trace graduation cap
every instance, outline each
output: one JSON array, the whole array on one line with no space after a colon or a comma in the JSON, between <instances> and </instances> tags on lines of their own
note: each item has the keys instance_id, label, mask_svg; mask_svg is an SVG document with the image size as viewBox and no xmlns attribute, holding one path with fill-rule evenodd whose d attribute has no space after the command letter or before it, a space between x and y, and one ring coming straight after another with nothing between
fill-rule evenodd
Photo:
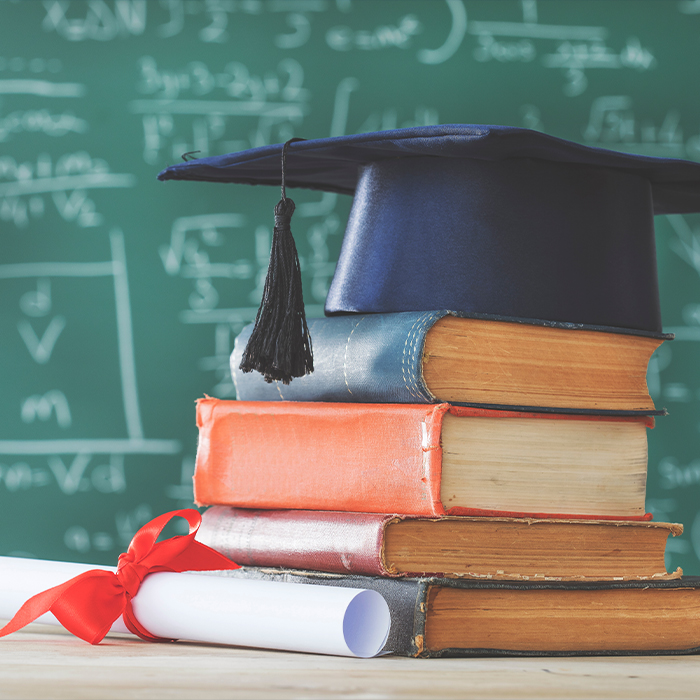
<instances>
[{"instance_id":1,"label":"graduation cap","mask_svg":"<svg viewBox=\"0 0 700 700\"><path fill-rule=\"evenodd\" d=\"M276 326L252 351L244 370L261 369L266 378L285 381L312 371L311 346L303 310L290 290L299 276L295 249L291 251L292 262L281 262L274 245L290 250L289 217L294 207L286 197L285 186L355 195L335 274L326 301L326 314L377 313L447 309L458 312L611 327L652 334L662 333L653 224L654 214L700 212L700 164L687 161L631 155L580 145L530 130L505 126L440 125L293 142L178 163L161 172L158 179L282 185L268 283L255 326ZM297 334L297 346L280 352L279 332ZM278 286L275 304L289 305L291 314L263 308Z\"/></svg>"}]
</instances>

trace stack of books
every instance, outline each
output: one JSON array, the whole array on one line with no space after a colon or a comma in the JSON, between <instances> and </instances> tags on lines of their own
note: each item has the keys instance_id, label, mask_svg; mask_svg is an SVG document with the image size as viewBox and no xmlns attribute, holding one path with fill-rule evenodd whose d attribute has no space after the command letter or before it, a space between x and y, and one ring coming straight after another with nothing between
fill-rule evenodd
<instances>
[{"instance_id":1,"label":"stack of books","mask_svg":"<svg viewBox=\"0 0 700 700\"><path fill-rule=\"evenodd\" d=\"M659 334L480 316L466 317L440 311L338 316L310 321L316 371L285 386L237 369L251 326L238 337L231 362L239 400L200 399L196 416L200 434L194 483L196 503L208 506L197 538L243 566L227 575L375 589L384 595L392 612L392 628L384 651L403 655L664 653L688 651L700 645L700 615L695 582L664 568L665 540L682 532L681 525L653 522L645 510L648 431L658 413L645 386L648 359L665 338Z\"/></svg>"},{"instance_id":2,"label":"stack of books","mask_svg":"<svg viewBox=\"0 0 700 700\"><path fill-rule=\"evenodd\" d=\"M657 412L647 392L645 374L652 351L663 341L655 252L654 215L700 211L700 165L691 162L632 155L591 148L530 130L496 125L446 124L289 142L172 165L158 179L281 185L268 277L245 365L272 379L298 377L310 369L306 328L300 309L301 274L292 239L286 187L355 195L325 307L328 318L309 323L316 371L285 386L237 371L250 331L243 332L232 362L239 402L199 401L200 436L195 479L195 500L216 507L205 514L203 539L249 568L238 575L282 577L380 589L391 607L394 622L386 651L417 655L504 653L643 653L700 650L699 581L664 569L665 540L681 526L651 522L644 509L647 462L647 433ZM469 317L434 309L470 311Z\"/></svg>"}]
</instances>

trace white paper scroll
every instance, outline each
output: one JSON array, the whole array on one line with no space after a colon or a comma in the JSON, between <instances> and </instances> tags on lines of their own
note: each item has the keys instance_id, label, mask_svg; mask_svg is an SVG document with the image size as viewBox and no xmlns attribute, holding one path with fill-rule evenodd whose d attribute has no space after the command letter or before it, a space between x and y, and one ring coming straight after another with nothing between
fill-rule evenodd
<instances>
[{"instance_id":1,"label":"white paper scroll","mask_svg":"<svg viewBox=\"0 0 700 700\"><path fill-rule=\"evenodd\" d=\"M380 653L388 635L391 620L388 606L380 594L372 590L229 578L191 573L173 573L162 572L148 575L132 602L135 615L141 625L152 634L161 637L224 644L368 658ZM116 570L110 567L7 557L0 557L0 619L10 619L29 597L91 569ZM49 624L59 624L50 612L37 620ZM127 632L121 617L112 627L113 632Z\"/></svg>"}]
</instances>

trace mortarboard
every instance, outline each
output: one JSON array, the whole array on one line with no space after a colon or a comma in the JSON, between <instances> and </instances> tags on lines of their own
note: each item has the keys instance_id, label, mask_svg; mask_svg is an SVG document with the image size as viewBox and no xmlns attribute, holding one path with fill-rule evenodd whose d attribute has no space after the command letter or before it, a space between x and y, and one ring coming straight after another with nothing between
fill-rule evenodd
<instances>
[{"instance_id":1,"label":"mortarboard","mask_svg":"<svg viewBox=\"0 0 700 700\"><path fill-rule=\"evenodd\" d=\"M281 185L280 159L286 150L286 186L355 195L335 274L326 301L326 314L392 312L449 309L457 312L595 325L659 334L661 330L653 219L654 214L700 212L700 164L687 161L631 155L585 146L526 129L502 126L440 125L362 134L267 146L222 156L202 158L171 166L160 173L159 180L184 180Z\"/></svg>"}]
</instances>

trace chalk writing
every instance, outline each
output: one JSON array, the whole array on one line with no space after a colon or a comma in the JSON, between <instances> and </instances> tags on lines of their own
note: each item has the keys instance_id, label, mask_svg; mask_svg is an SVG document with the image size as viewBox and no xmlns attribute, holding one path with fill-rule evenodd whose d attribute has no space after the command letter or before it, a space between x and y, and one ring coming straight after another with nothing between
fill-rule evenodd
<instances>
[{"instance_id":1,"label":"chalk writing","mask_svg":"<svg viewBox=\"0 0 700 700\"><path fill-rule=\"evenodd\" d=\"M670 242L671 249L683 260L687 263L700 275L700 227L692 228L685 218L681 215L671 215L666 217L673 229L675 236Z\"/></svg>"},{"instance_id":2,"label":"chalk writing","mask_svg":"<svg viewBox=\"0 0 700 700\"><path fill-rule=\"evenodd\" d=\"M88 0L88 2L77 2L69 0L47 0L43 3L46 11L41 27L46 32L55 32L60 36L70 41L80 41L89 40L106 41L119 37L138 36L145 31L147 5L146 0L114 0L110 3L105 0Z\"/></svg>"},{"instance_id":3,"label":"chalk writing","mask_svg":"<svg viewBox=\"0 0 700 700\"><path fill-rule=\"evenodd\" d=\"M73 495L79 490L87 490L89 486L88 482L83 479L83 474L91 459L90 455L82 453L75 456L68 468L60 456L55 455L48 458L48 465L56 480L61 491L67 495Z\"/></svg>"},{"instance_id":4,"label":"chalk writing","mask_svg":"<svg viewBox=\"0 0 700 700\"><path fill-rule=\"evenodd\" d=\"M0 481L9 492L47 487L53 485L65 496L69 496L88 491L95 491L102 494L116 494L125 492L127 485L124 467L124 457L120 454L110 455L107 462L102 462L90 454L80 453L67 457L56 455L49 455L45 459L31 462L20 461L9 464L0 464Z\"/></svg>"},{"instance_id":5,"label":"chalk writing","mask_svg":"<svg viewBox=\"0 0 700 700\"><path fill-rule=\"evenodd\" d=\"M64 543L68 549L85 554L91 551L106 552L119 548L125 552L137 530L153 518L152 508L147 504L141 504L129 511L118 511L115 516L115 528L113 533L102 531L92 532L82 525L73 525L64 532Z\"/></svg>"},{"instance_id":6,"label":"chalk writing","mask_svg":"<svg viewBox=\"0 0 700 700\"><path fill-rule=\"evenodd\" d=\"M412 45L412 38L423 31L423 26L415 15L408 14L399 18L395 26L387 25L377 27L371 30L354 30L347 26L339 26L329 29L326 35L326 40L330 48L339 51L348 51L354 48L362 50L378 50L392 47L406 49Z\"/></svg>"},{"instance_id":7,"label":"chalk writing","mask_svg":"<svg viewBox=\"0 0 700 700\"><path fill-rule=\"evenodd\" d=\"M167 14L155 30L160 37L169 38L181 34L192 21L191 17L201 16L202 21L195 24L200 27L197 35L201 42L219 44L227 42L231 35L230 18L234 14L257 16L267 13L284 13L286 17L286 25L292 32L279 32L274 35L274 45L281 49L292 49L301 47L307 43L311 35L311 26L310 13L322 12L328 9L329 3L325 0L270 0L266 2L259 0L165 0L160 4Z\"/></svg>"},{"instance_id":8,"label":"chalk writing","mask_svg":"<svg viewBox=\"0 0 700 700\"><path fill-rule=\"evenodd\" d=\"M557 47L555 53L542 56L542 62L545 67L564 69L568 82L564 89L565 93L570 96L576 96L585 91L588 82L583 71L587 69L611 69L632 68L638 70L648 70L655 67L656 60L649 50L641 46L639 40L635 37L628 39L626 45L618 53L600 41L584 43L575 43L568 41L561 42Z\"/></svg>"},{"instance_id":9,"label":"chalk writing","mask_svg":"<svg viewBox=\"0 0 700 700\"><path fill-rule=\"evenodd\" d=\"M181 453L181 444L178 440L140 439L101 439L80 438L76 439L36 440L0 440L0 455L71 455L79 453L104 454L114 454L175 455Z\"/></svg>"},{"instance_id":10,"label":"chalk writing","mask_svg":"<svg viewBox=\"0 0 700 700\"><path fill-rule=\"evenodd\" d=\"M502 63L523 62L533 62L538 55L537 46L540 41L555 41L553 52L541 55L541 65L546 68L560 69L567 80L562 90L568 97L575 97L585 92L588 86L587 69L634 69L640 71L650 70L656 66L656 59L649 49L641 44L637 37L629 37L622 49L616 50L606 44L608 33L605 27L543 24L539 22L537 4L530 2L522 3L523 22L513 22L470 20L466 32L476 36L478 45L473 52L474 59L480 62L496 61Z\"/></svg>"},{"instance_id":11,"label":"chalk writing","mask_svg":"<svg viewBox=\"0 0 700 700\"><path fill-rule=\"evenodd\" d=\"M97 212L95 202L86 195L89 190L97 189L129 188L135 186L135 177L130 174L111 173L108 164L102 159L92 157L86 150L63 154L55 160L47 153L39 153L35 162L27 161L19 162L11 156L6 155L0 156L0 220L11 221L18 227L26 229L31 219L43 218L45 210L45 198L50 197L58 213L64 220L74 222L82 228L99 226L104 218Z\"/></svg>"},{"instance_id":12,"label":"chalk writing","mask_svg":"<svg viewBox=\"0 0 700 700\"><path fill-rule=\"evenodd\" d=\"M467 15L465 7L461 0L446 0L451 16L451 25L444 43L439 47L435 49L422 48L417 53L417 58L419 62L431 65L437 65L445 62L454 55L462 43L467 27Z\"/></svg>"},{"instance_id":13,"label":"chalk writing","mask_svg":"<svg viewBox=\"0 0 700 700\"><path fill-rule=\"evenodd\" d=\"M82 97L85 93L85 85L78 83L59 83L50 81L34 79L0 79L0 95L34 95L42 97Z\"/></svg>"},{"instance_id":14,"label":"chalk writing","mask_svg":"<svg viewBox=\"0 0 700 700\"><path fill-rule=\"evenodd\" d=\"M211 214L179 218L172 224L170 245L160 246L158 250L166 273L172 276L180 274L184 277L227 277L247 279L253 275L250 262L244 259L230 264L211 265L207 253L200 250L200 242L207 246L217 247L222 245L225 239L222 229L231 228L237 229L245 225L245 218L242 214Z\"/></svg>"},{"instance_id":15,"label":"chalk writing","mask_svg":"<svg viewBox=\"0 0 700 700\"><path fill-rule=\"evenodd\" d=\"M600 96L592 102L588 122L583 133L585 140L590 143L621 151L657 156L682 158L700 160L700 137L696 134L685 139L683 132L680 113L674 109L668 110L662 122L656 126L651 119L641 119L634 114L632 99L628 96Z\"/></svg>"},{"instance_id":16,"label":"chalk writing","mask_svg":"<svg viewBox=\"0 0 700 700\"><path fill-rule=\"evenodd\" d=\"M56 279L79 279L112 278L117 336L117 351L122 401L127 438L79 438L19 440L0 440L0 454L21 455L49 455L52 472L68 491L82 481L73 475L85 468L93 454L110 454L109 479L102 477L102 482L117 482L119 454L178 454L182 448L178 441L145 439L141 417L137 386L126 254L123 232L115 228L109 234L111 260L103 262L40 262L0 265L0 280L34 280L35 287L19 296L19 307L30 318L17 321L17 330L26 350L35 362L41 365L48 364L68 322L66 315L54 314L42 328L35 325L51 313ZM67 396L63 391L53 388L43 393L24 396L20 408L20 417L23 424L29 425L54 421L59 428L66 430L74 426L74 420ZM63 463L60 455L81 454L81 458L59 479Z\"/></svg>"},{"instance_id":17,"label":"chalk writing","mask_svg":"<svg viewBox=\"0 0 700 700\"><path fill-rule=\"evenodd\" d=\"M128 511L117 511L115 518L116 529L118 540L122 547L127 548L137 531L154 517L150 504L143 503Z\"/></svg>"},{"instance_id":18,"label":"chalk writing","mask_svg":"<svg viewBox=\"0 0 700 700\"><path fill-rule=\"evenodd\" d=\"M21 409L21 418L24 423L33 423L37 418L41 421L49 421L54 414L57 424L62 428L67 428L71 426L72 422L70 410L67 400L63 392L56 390L52 390L43 395L33 395L24 400Z\"/></svg>"},{"instance_id":19,"label":"chalk writing","mask_svg":"<svg viewBox=\"0 0 700 700\"><path fill-rule=\"evenodd\" d=\"M44 331L40 339L31 323L26 320L19 321L17 325L20 334L29 352L34 360L39 364L46 364L49 360L53 351L54 347L66 324L66 319L62 316L58 315L53 317Z\"/></svg>"},{"instance_id":20,"label":"chalk writing","mask_svg":"<svg viewBox=\"0 0 700 700\"><path fill-rule=\"evenodd\" d=\"M270 72L262 76L251 74L247 66L235 61L227 63L221 71L214 73L202 61L192 61L182 68L175 70L160 69L152 56L146 56L139 59L140 77L137 89L140 93L166 99L175 99L184 94L190 93L197 98L219 91L230 97L257 102L279 98L286 101L308 100L308 91L303 88L304 70L298 62L292 59L285 59L279 62L274 72Z\"/></svg>"},{"instance_id":21,"label":"chalk writing","mask_svg":"<svg viewBox=\"0 0 700 700\"><path fill-rule=\"evenodd\" d=\"M534 60L536 56L536 50L535 45L530 39L522 39L515 41L497 41L490 33L479 37L479 44L473 54L475 59L480 62L485 62L493 60L500 62L530 62Z\"/></svg>"},{"instance_id":22,"label":"chalk writing","mask_svg":"<svg viewBox=\"0 0 700 700\"><path fill-rule=\"evenodd\" d=\"M668 382L663 389L663 396L665 400L676 402L688 402L692 400L692 395L691 390L685 383L679 382Z\"/></svg>"},{"instance_id":23,"label":"chalk writing","mask_svg":"<svg viewBox=\"0 0 700 700\"><path fill-rule=\"evenodd\" d=\"M114 549L114 538L109 534L105 532L96 532L91 535L86 528L79 526L72 526L65 531L64 536L64 542L66 547L70 550L85 554L93 550L100 552L110 551Z\"/></svg>"},{"instance_id":24,"label":"chalk writing","mask_svg":"<svg viewBox=\"0 0 700 700\"><path fill-rule=\"evenodd\" d=\"M274 69L262 75L252 74L242 62L229 62L221 71L213 72L202 62L192 62L177 70L162 70L151 56L140 58L140 80L136 87L139 92L154 97L130 101L129 107L131 112L142 116L144 139L143 159L150 163L156 162L164 150L168 157L179 160L182 153L196 150L200 158L218 150L236 150L291 138L293 128L308 111L309 92L304 88L304 70L298 62L290 58L282 59ZM232 130L235 117L253 117L256 121L256 130L247 142L235 137ZM218 93L225 99L209 99Z\"/></svg>"},{"instance_id":25,"label":"chalk writing","mask_svg":"<svg viewBox=\"0 0 700 700\"><path fill-rule=\"evenodd\" d=\"M669 490L684 487L700 483L700 459L694 460L690 463L686 465L679 465L677 460L672 457L666 457L658 465L658 471L661 477L660 487Z\"/></svg>"},{"instance_id":26,"label":"chalk writing","mask_svg":"<svg viewBox=\"0 0 700 700\"><path fill-rule=\"evenodd\" d=\"M0 481L8 492L13 493L22 490L26 490L39 487L48 486L50 479L47 470L41 469L33 469L30 465L25 462L17 462L9 465L0 464Z\"/></svg>"},{"instance_id":27,"label":"chalk writing","mask_svg":"<svg viewBox=\"0 0 700 700\"><path fill-rule=\"evenodd\" d=\"M77 117L71 112L52 113L48 108L38 110L20 110L14 111L4 116L0 114L0 142L8 142L13 135L24 133L42 133L49 136L56 137L64 136L70 133L85 133L88 129L88 121Z\"/></svg>"},{"instance_id":28,"label":"chalk writing","mask_svg":"<svg viewBox=\"0 0 700 700\"><path fill-rule=\"evenodd\" d=\"M55 57L48 59L37 57L27 59L21 56L17 56L9 58L0 55L0 73L5 71L12 72L22 72L26 70L34 74L40 74L46 72L53 74L60 73L63 69L63 63L59 58ZM84 94L84 89L82 89L80 94Z\"/></svg>"}]
</instances>

